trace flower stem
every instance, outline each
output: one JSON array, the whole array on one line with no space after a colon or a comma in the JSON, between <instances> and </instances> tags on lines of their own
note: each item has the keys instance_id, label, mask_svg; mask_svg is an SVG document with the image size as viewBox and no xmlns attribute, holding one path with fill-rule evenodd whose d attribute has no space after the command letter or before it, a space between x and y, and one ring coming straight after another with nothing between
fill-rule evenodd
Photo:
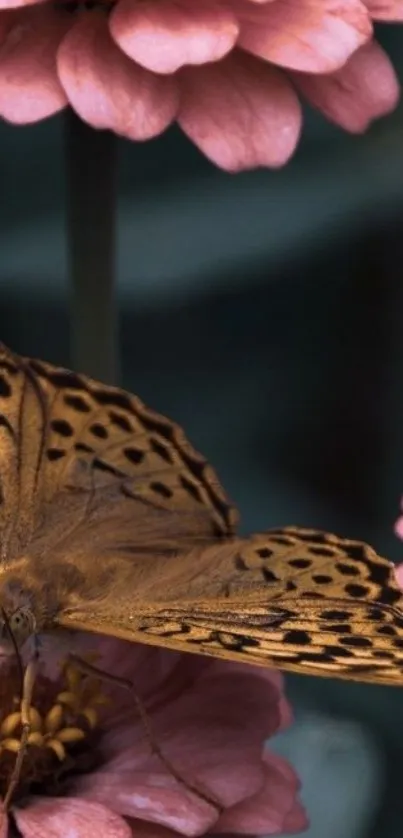
<instances>
[{"instance_id":1,"label":"flower stem","mask_svg":"<svg viewBox=\"0 0 403 838\"><path fill-rule=\"evenodd\" d=\"M66 111L65 135L66 139L66 167L68 268L71 300L71 364L73 368L109 383L116 382L118 377L117 315L115 252L116 236L116 137L110 132L94 130L79 119L72 109Z\"/></svg>"}]
</instances>

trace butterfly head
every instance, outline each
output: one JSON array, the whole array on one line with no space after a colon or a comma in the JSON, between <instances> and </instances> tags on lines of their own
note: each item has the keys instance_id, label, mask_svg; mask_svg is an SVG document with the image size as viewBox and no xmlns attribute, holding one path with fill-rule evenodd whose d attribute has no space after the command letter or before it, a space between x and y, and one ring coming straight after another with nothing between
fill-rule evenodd
<instances>
[{"instance_id":1,"label":"butterfly head","mask_svg":"<svg viewBox=\"0 0 403 838\"><path fill-rule=\"evenodd\" d=\"M21 648L27 639L37 632L37 621L35 613L35 595L23 578L16 574L9 574L5 571L0 578L0 646L3 652L7 652Z\"/></svg>"},{"instance_id":2,"label":"butterfly head","mask_svg":"<svg viewBox=\"0 0 403 838\"><path fill-rule=\"evenodd\" d=\"M6 649L13 649L16 645L19 650L28 638L35 633L36 627L36 622L34 614L29 607L21 606L9 614L1 607L0 628L0 646Z\"/></svg>"}]
</instances>

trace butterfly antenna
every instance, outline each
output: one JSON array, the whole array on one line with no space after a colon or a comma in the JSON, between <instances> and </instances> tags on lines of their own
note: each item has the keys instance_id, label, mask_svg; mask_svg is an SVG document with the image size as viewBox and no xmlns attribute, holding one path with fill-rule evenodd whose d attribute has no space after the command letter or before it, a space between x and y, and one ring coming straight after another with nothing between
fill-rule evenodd
<instances>
[{"instance_id":1,"label":"butterfly antenna","mask_svg":"<svg viewBox=\"0 0 403 838\"><path fill-rule=\"evenodd\" d=\"M22 660L19 648L14 634L11 627L9 618L6 611L2 605L1 610L2 618L13 647L16 659L19 672L20 688L20 700L22 700L23 690L24 673Z\"/></svg>"},{"instance_id":2,"label":"butterfly antenna","mask_svg":"<svg viewBox=\"0 0 403 838\"><path fill-rule=\"evenodd\" d=\"M85 673L99 678L99 679L111 684L120 686L129 691L134 699L138 715L151 750L159 759L162 764L177 782L212 806L221 814L223 809L219 802L208 794L202 791L196 786L191 783L180 774L165 755L158 744L154 735L148 714L142 701L130 680L106 672L74 655L69 655L69 660Z\"/></svg>"},{"instance_id":3,"label":"butterfly antenna","mask_svg":"<svg viewBox=\"0 0 403 838\"><path fill-rule=\"evenodd\" d=\"M6 793L2 802L3 811L7 812L13 795L18 784L27 747L29 736L31 730L30 713L30 709L32 701L33 688L35 680L36 670L35 663L30 662L24 670L21 654L16 639L12 630L8 616L4 608L1 607L2 617L14 649L18 667L20 679L20 703L21 725L21 735L19 748L11 775L9 781Z\"/></svg>"}]
</instances>

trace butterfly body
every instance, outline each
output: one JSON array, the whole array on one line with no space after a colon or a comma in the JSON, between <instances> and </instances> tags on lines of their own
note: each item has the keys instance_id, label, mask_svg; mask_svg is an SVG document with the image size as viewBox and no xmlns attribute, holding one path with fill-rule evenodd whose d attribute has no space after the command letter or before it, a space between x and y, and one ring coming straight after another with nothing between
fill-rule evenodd
<instances>
[{"instance_id":1,"label":"butterfly body","mask_svg":"<svg viewBox=\"0 0 403 838\"><path fill-rule=\"evenodd\" d=\"M242 538L236 535L237 515L209 464L192 448L179 427L145 407L137 397L42 362L21 358L2 347L0 356L0 601L19 644L31 633L83 630L171 648L307 673L391 684L403 684L403 597L394 579L393 566L366 545L314 530L289 527Z\"/></svg>"}]
</instances>

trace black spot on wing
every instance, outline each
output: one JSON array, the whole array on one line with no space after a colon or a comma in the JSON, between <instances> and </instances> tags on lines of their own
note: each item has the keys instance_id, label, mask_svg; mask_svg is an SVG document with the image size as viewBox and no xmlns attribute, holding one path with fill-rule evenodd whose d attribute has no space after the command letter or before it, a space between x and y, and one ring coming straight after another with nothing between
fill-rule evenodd
<instances>
[{"instance_id":1,"label":"black spot on wing","mask_svg":"<svg viewBox=\"0 0 403 838\"><path fill-rule=\"evenodd\" d=\"M348 595L355 598L365 598L369 593L368 587L358 584L351 583L345 586L345 590Z\"/></svg>"},{"instance_id":2,"label":"black spot on wing","mask_svg":"<svg viewBox=\"0 0 403 838\"><path fill-rule=\"evenodd\" d=\"M145 453L140 449L132 447L127 447L123 449L123 451L125 456L127 460L133 464L137 465L141 463L144 459Z\"/></svg>"},{"instance_id":3,"label":"black spot on wing","mask_svg":"<svg viewBox=\"0 0 403 838\"><path fill-rule=\"evenodd\" d=\"M54 431L64 437L69 437L73 436L74 431L70 423L63 419L56 419L51 422L51 426Z\"/></svg>"},{"instance_id":4,"label":"black spot on wing","mask_svg":"<svg viewBox=\"0 0 403 838\"><path fill-rule=\"evenodd\" d=\"M172 490L167 486L161 482L155 481L150 483L150 487L153 492L167 499L171 498L173 494Z\"/></svg>"},{"instance_id":5,"label":"black spot on wing","mask_svg":"<svg viewBox=\"0 0 403 838\"><path fill-rule=\"evenodd\" d=\"M376 629L377 634L384 636L396 636L397 632L396 628L394 626L390 625L382 625Z\"/></svg>"},{"instance_id":6,"label":"black spot on wing","mask_svg":"<svg viewBox=\"0 0 403 838\"><path fill-rule=\"evenodd\" d=\"M350 624L346 623L331 623L327 624L320 624L320 630L324 632L328 632L330 633L343 635L346 634L350 634L352 630Z\"/></svg>"},{"instance_id":7,"label":"black spot on wing","mask_svg":"<svg viewBox=\"0 0 403 838\"><path fill-rule=\"evenodd\" d=\"M369 648L373 645L372 641L368 638L355 636L345 638L345 637L340 638L339 642L344 646L350 647Z\"/></svg>"},{"instance_id":8,"label":"black spot on wing","mask_svg":"<svg viewBox=\"0 0 403 838\"><path fill-rule=\"evenodd\" d=\"M51 448L47 450L46 454L49 461L56 461L62 458L66 455L66 453L63 449Z\"/></svg>"},{"instance_id":9,"label":"black spot on wing","mask_svg":"<svg viewBox=\"0 0 403 838\"><path fill-rule=\"evenodd\" d=\"M0 378L0 396L4 398L8 398L11 396L12 392L11 388L5 377L1 375Z\"/></svg>"},{"instance_id":10,"label":"black spot on wing","mask_svg":"<svg viewBox=\"0 0 403 838\"><path fill-rule=\"evenodd\" d=\"M274 572L269 569L265 567L262 567L261 570L264 581L267 583L277 582L279 580L278 579Z\"/></svg>"},{"instance_id":11,"label":"black spot on wing","mask_svg":"<svg viewBox=\"0 0 403 838\"><path fill-rule=\"evenodd\" d=\"M237 554L234 558L234 564L235 568L239 571L247 571L248 567L245 561L242 557L241 555Z\"/></svg>"},{"instance_id":12,"label":"black spot on wing","mask_svg":"<svg viewBox=\"0 0 403 838\"><path fill-rule=\"evenodd\" d=\"M337 562L336 565L337 570L343 575L348 576L360 576L360 568L358 565L350 564L343 562Z\"/></svg>"},{"instance_id":13,"label":"black spot on wing","mask_svg":"<svg viewBox=\"0 0 403 838\"><path fill-rule=\"evenodd\" d=\"M58 389L65 389L67 388L79 390L87 390L86 386L79 376L75 373L63 370L57 370L49 371L41 362L31 358L28 365L41 377L46 379Z\"/></svg>"},{"instance_id":14,"label":"black spot on wing","mask_svg":"<svg viewBox=\"0 0 403 838\"><path fill-rule=\"evenodd\" d=\"M305 645L309 645L311 642L311 638L309 634L305 631L301 630L290 630L284 633L283 642L287 644Z\"/></svg>"},{"instance_id":15,"label":"black spot on wing","mask_svg":"<svg viewBox=\"0 0 403 838\"><path fill-rule=\"evenodd\" d=\"M106 427L100 423L94 423L90 428L90 432L96 437L100 439L107 439L108 437L108 431Z\"/></svg>"},{"instance_id":16,"label":"black spot on wing","mask_svg":"<svg viewBox=\"0 0 403 838\"><path fill-rule=\"evenodd\" d=\"M111 423L122 430L128 433L132 433L132 428L131 424L127 418L123 415L116 412L117 411L110 410L108 414L110 419Z\"/></svg>"},{"instance_id":17,"label":"black spot on wing","mask_svg":"<svg viewBox=\"0 0 403 838\"><path fill-rule=\"evenodd\" d=\"M72 408L78 412L85 413L91 412L91 407L84 398L78 395L66 394L64 397L64 401L67 406Z\"/></svg>"},{"instance_id":18,"label":"black spot on wing","mask_svg":"<svg viewBox=\"0 0 403 838\"><path fill-rule=\"evenodd\" d=\"M150 439L150 447L154 452L168 463L171 464L173 463L173 458L171 453L169 449L158 440L152 437Z\"/></svg>"},{"instance_id":19,"label":"black spot on wing","mask_svg":"<svg viewBox=\"0 0 403 838\"><path fill-rule=\"evenodd\" d=\"M258 640L244 635L233 634L225 632L218 632L212 632L211 636L211 640L218 642L222 647L229 650L240 651L246 648L254 648L259 647L260 644Z\"/></svg>"},{"instance_id":20,"label":"black spot on wing","mask_svg":"<svg viewBox=\"0 0 403 838\"><path fill-rule=\"evenodd\" d=\"M338 621L342 621L351 619L351 612L343 610L331 609L324 609L320 614L320 619L327 620Z\"/></svg>"}]
</instances>

